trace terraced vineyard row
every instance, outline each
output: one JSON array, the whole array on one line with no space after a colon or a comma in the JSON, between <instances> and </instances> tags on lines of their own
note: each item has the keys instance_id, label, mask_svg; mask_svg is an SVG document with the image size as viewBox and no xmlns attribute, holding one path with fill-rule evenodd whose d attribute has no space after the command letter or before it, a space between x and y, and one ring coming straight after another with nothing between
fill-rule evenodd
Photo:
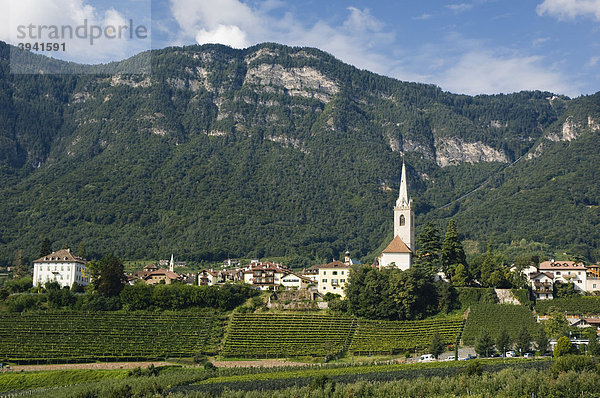
<instances>
[{"instance_id":1,"label":"terraced vineyard row","mask_svg":"<svg viewBox=\"0 0 600 398\"><path fill-rule=\"evenodd\" d=\"M88 313L71 311L60 313L40 313L6 314L0 315L0 361L24 363L67 361L150 359L169 357L190 357L197 353L215 353L223 330L223 321L218 315L198 312L160 313L126 313L104 312Z\"/></svg>"},{"instance_id":2,"label":"terraced vineyard row","mask_svg":"<svg viewBox=\"0 0 600 398\"><path fill-rule=\"evenodd\" d=\"M523 327L527 328L531 336L536 336L538 328L534 315L527 306L506 304L480 304L471 306L462 337L464 344L469 345L473 345L484 329L487 331L491 337L495 340L500 331L505 327L513 342Z\"/></svg>"},{"instance_id":3,"label":"terraced vineyard row","mask_svg":"<svg viewBox=\"0 0 600 398\"><path fill-rule=\"evenodd\" d=\"M398 322L392 321L366 320L360 320L351 345L349 351L355 354L386 353L397 353L416 348L427 348L433 335L437 332L442 337L442 341L446 344L453 344L460 335L464 322L462 317L450 317L443 319Z\"/></svg>"},{"instance_id":4,"label":"terraced vineyard row","mask_svg":"<svg viewBox=\"0 0 600 398\"><path fill-rule=\"evenodd\" d=\"M381 353L400 352L418 347L424 348L428 346L432 335L437 332L441 335L444 342L448 344L454 343L461 332L463 324L462 318L454 317L443 319L401 322L360 320L353 318L328 315L256 314L245 315L237 314L231 320L230 325L221 354L230 357L259 357L332 356L346 350L352 353Z\"/></svg>"},{"instance_id":5,"label":"terraced vineyard row","mask_svg":"<svg viewBox=\"0 0 600 398\"><path fill-rule=\"evenodd\" d=\"M327 315L299 314L234 314L231 320L221 354L230 357L259 358L276 357L311 356L333 356L348 348L351 339L356 327L356 318Z\"/></svg>"}]
</instances>

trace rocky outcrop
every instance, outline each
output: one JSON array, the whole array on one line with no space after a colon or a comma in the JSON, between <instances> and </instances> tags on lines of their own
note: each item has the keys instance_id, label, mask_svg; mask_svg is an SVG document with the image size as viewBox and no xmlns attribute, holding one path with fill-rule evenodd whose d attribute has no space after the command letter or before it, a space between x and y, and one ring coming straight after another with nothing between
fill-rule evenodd
<instances>
[{"instance_id":1,"label":"rocky outcrop","mask_svg":"<svg viewBox=\"0 0 600 398\"><path fill-rule=\"evenodd\" d=\"M339 87L334 81L312 67L285 68L281 65L261 64L248 69L245 79L244 84L255 85L273 88L280 88L284 89L286 93L292 96L300 96L314 98L326 103L330 101L333 96L339 92Z\"/></svg>"},{"instance_id":2,"label":"rocky outcrop","mask_svg":"<svg viewBox=\"0 0 600 398\"><path fill-rule=\"evenodd\" d=\"M561 130L553 132L547 135L547 138L552 141L570 141L576 139L580 132L581 126L579 123L575 122L572 116L569 116L562 125Z\"/></svg>"},{"instance_id":3,"label":"rocky outcrop","mask_svg":"<svg viewBox=\"0 0 600 398\"><path fill-rule=\"evenodd\" d=\"M497 162L507 163L510 161L505 154L489 146L479 142L464 142L460 137L447 137L443 138L436 138L434 143L436 150L436 162L440 167L444 167L462 163Z\"/></svg>"}]
</instances>

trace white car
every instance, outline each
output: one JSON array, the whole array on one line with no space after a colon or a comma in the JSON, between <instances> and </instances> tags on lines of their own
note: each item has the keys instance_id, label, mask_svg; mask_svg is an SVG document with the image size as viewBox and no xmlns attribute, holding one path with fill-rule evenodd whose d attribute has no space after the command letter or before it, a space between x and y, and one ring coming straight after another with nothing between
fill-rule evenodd
<instances>
[{"instance_id":1,"label":"white car","mask_svg":"<svg viewBox=\"0 0 600 398\"><path fill-rule=\"evenodd\" d=\"M421 355L419 362L427 362L434 361L435 359L432 354L424 354L426 355Z\"/></svg>"},{"instance_id":2,"label":"white car","mask_svg":"<svg viewBox=\"0 0 600 398\"><path fill-rule=\"evenodd\" d=\"M512 351L506 351L506 356L507 358L511 358L516 357L515 351L510 350Z\"/></svg>"},{"instance_id":3,"label":"white car","mask_svg":"<svg viewBox=\"0 0 600 398\"><path fill-rule=\"evenodd\" d=\"M455 356L453 355L448 357L444 360L447 361L453 361L455 360Z\"/></svg>"}]
</instances>

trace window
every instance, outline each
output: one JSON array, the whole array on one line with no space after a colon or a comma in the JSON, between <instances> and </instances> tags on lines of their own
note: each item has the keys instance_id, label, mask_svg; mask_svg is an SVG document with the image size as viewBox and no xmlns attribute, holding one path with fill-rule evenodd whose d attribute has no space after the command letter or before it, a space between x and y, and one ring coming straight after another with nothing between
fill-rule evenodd
<instances>
[{"instance_id":1,"label":"window","mask_svg":"<svg viewBox=\"0 0 600 398\"><path fill-rule=\"evenodd\" d=\"M322 282L323 283L327 283L327 279L323 279Z\"/></svg>"},{"instance_id":2,"label":"window","mask_svg":"<svg viewBox=\"0 0 600 398\"><path fill-rule=\"evenodd\" d=\"M556 275L561 275L561 273L562 272L558 271L557 270Z\"/></svg>"},{"instance_id":3,"label":"window","mask_svg":"<svg viewBox=\"0 0 600 398\"><path fill-rule=\"evenodd\" d=\"M331 284L333 285L337 285L338 283L338 279L332 279Z\"/></svg>"},{"instance_id":4,"label":"window","mask_svg":"<svg viewBox=\"0 0 600 398\"><path fill-rule=\"evenodd\" d=\"M345 279L340 279L341 284L342 283L345 283Z\"/></svg>"},{"instance_id":5,"label":"window","mask_svg":"<svg viewBox=\"0 0 600 398\"><path fill-rule=\"evenodd\" d=\"M400 215L399 221L399 225L401 226L405 226L406 220L405 222L405 217L404 215Z\"/></svg>"},{"instance_id":6,"label":"window","mask_svg":"<svg viewBox=\"0 0 600 398\"><path fill-rule=\"evenodd\" d=\"M596 289L597 285L596 287L596 284L593 284L593 288Z\"/></svg>"},{"instance_id":7,"label":"window","mask_svg":"<svg viewBox=\"0 0 600 398\"><path fill-rule=\"evenodd\" d=\"M333 275L337 275L337 271L333 271Z\"/></svg>"},{"instance_id":8,"label":"window","mask_svg":"<svg viewBox=\"0 0 600 398\"><path fill-rule=\"evenodd\" d=\"M323 271L323 275L326 275L326 271Z\"/></svg>"},{"instance_id":9,"label":"window","mask_svg":"<svg viewBox=\"0 0 600 398\"><path fill-rule=\"evenodd\" d=\"M344 275L344 271L341 271L341 275Z\"/></svg>"}]
</instances>

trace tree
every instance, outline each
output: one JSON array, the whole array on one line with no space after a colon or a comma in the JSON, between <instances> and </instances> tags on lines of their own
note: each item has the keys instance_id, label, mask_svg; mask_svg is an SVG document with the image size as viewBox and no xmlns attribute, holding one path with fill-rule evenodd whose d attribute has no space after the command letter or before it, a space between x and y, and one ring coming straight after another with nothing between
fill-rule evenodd
<instances>
[{"instance_id":1,"label":"tree","mask_svg":"<svg viewBox=\"0 0 600 398\"><path fill-rule=\"evenodd\" d=\"M448 224L446 233L442 245L441 253L442 271L450 278L454 275L455 271L459 264L462 264L466 266L466 257L463 246L459 239L459 235L453 219L451 219Z\"/></svg>"},{"instance_id":2,"label":"tree","mask_svg":"<svg viewBox=\"0 0 600 398\"><path fill-rule=\"evenodd\" d=\"M510 337L506 329L502 328L496 339L496 349L504 356L510 345Z\"/></svg>"},{"instance_id":3,"label":"tree","mask_svg":"<svg viewBox=\"0 0 600 398\"><path fill-rule=\"evenodd\" d=\"M549 343L549 341L545 331L545 327L540 327L539 330L536 340L537 349L539 350L540 354L541 355L545 355L548 349Z\"/></svg>"},{"instance_id":4,"label":"tree","mask_svg":"<svg viewBox=\"0 0 600 398\"><path fill-rule=\"evenodd\" d=\"M457 287L463 287L467 285L469 277L466 271L466 266L465 268L464 264L459 264L456 268L455 273L451 278L452 284Z\"/></svg>"},{"instance_id":5,"label":"tree","mask_svg":"<svg viewBox=\"0 0 600 398\"><path fill-rule=\"evenodd\" d=\"M551 338L557 339L562 336L567 336L569 331L569 324L564 314L556 311L552 312L550 317L545 323L545 330L547 334Z\"/></svg>"},{"instance_id":6,"label":"tree","mask_svg":"<svg viewBox=\"0 0 600 398\"><path fill-rule=\"evenodd\" d=\"M516 342L516 347L521 354L528 353L531 349L531 336L529 332L526 327L522 327L517 337Z\"/></svg>"},{"instance_id":7,"label":"tree","mask_svg":"<svg viewBox=\"0 0 600 398\"><path fill-rule=\"evenodd\" d=\"M437 332L432 335L429 348L429 353L435 357L437 359L439 355L443 353L444 349L444 345L442 341L441 336Z\"/></svg>"},{"instance_id":8,"label":"tree","mask_svg":"<svg viewBox=\"0 0 600 398\"><path fill-rule=\"evenodd\" d=\"M573 349L571 342L569 338L565 336L561 336L558 340L553 352L553 356L556 358L557 357L563 356L572 353Z\"/></svg>"},{"instance_id":9,"label":"tree","mask_svg":"<svg viewBox=\"0 0 600 398\"><path fill-rule=\"evenodd\" d=\"M483 330L478 338L475 343L475 350L478 355L484 357L488 357L494 352L493 348L494 344L487 330Z\"/></svg>"},{"instance_id":10,"label":"tree","mask_svg":"<svg viewBox=\"0 0 600 398\"><path fill-rule=\"evenodd\" d=\"M47 255L52 253L51 245L52 243L49 238L45 237L42 242L39 253L39 257L43 257Z\"/></svg>"},{"instance_id":11,"label":"tree","mask_svg":"<svg viewBox=\"0 0 600 398\"><path fill-rule=\"evenodd\" d=\"M600 345L595 327L590 327L585 331L585 335L589 340L589 342L587 346L587 351L588 355L596 356L600 356Z\"/></svg>"},{"instance_id":12,"label":"tree","mask_svg":"<svg viewBox=\"0 0 600 398\"><path fill-rule=\"evenodd\" d=\"M577 296L579 295L578 291L577 291L573 282L565 283L558 281L554 283L554 298L567 298Z\"/></svg>"},{"instance_id":13,"label":"tree","mask_svg":"<svg viewBox=\"0 0 600 398\"><path fill-rule=\"evenodd\" d=\"M77 256L83 259L85 259L87 256L87 252L85 248L85 244L82 240L79 244L77 254Z\"/></svg>"},{"instance_id":14,"label":"tree","mask_svg":"<svg viewBox=\"0 0 600 398\"><path fill-rule=\"evenodd\" d=\"M431 222L428 222L417 236L416 241L416 246L417 248L416 253L415 266L422 267L435 274L440 270L441 264L440 260L441 258L441 239L439 231L435 225Z\"/></svg>"},{"instance_id":15,"label":"tree","mask_svg":"<svg viewBox=\"0 0 600 398\"><path fill-rule=\"evenodd\" d=\"M101 295L107 297L113 297L118 296L124 286L126 279L124 272L124 267L122 261L111 253L99 260L88 263L88 267L91 278L91 282L95 290Z\"/></svg>"},{"instance_id":16,"label":"tree","mask_svg":"<svg viewBox=\"0 0 600 398\"><path fill-rule=\"evenodd\" d=\"M27 265L23 256L23 252L20 248L15 254L15 258L13 262L13 278L16 279L22 278L31 274L28 266Z\"/></svg>"}]
</instances>

